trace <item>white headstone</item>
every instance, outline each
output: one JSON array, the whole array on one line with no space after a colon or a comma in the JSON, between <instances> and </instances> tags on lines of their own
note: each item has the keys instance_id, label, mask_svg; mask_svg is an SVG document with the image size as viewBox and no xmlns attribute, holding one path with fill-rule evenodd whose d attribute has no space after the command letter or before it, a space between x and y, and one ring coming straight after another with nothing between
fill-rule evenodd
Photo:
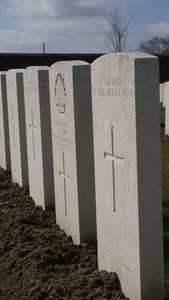
<instances>
[{"instance_id":1,"label":"white headstone","mask_svg":"<svg viewBox=\"0 0 169 300\"><path fill-rule=\"evenodd\" d=\"M10 151L9 132L8 113L7 97L6 78L6 72L0 72L0 166L4 169L8 171L11 171L11 162Z\"/></svg>"},{"instance_id":2,"label":"white headstone","mask_svg":"<svg viewBox=\"0 0 169 300\"><path fill-rule=\"evenodd\" d=\"M24 76L25 105L26 115L27 144L28 150L28 162L29 186L30 196L32 197L36 204L41 206L45 209L52 208L54 207L54 189L53 166L52 141L51 136L51 126L50 107L49 84L49 67L29 67L25 69Z\"/></svg>"},{"instance_id":3,"label":"white headstone","mask_svg":"<svg viewBox=\"0 0 169 300\"><path fill-rule=\"evenodd\" d=\"M11 161L11 166L12 180L17 183L21 186L28 186L28 173L27 150L26 133L25 110L24 92L23 79L23 75L24 69L17 69L15 70L9 70L7 73L7 91L8 107L9 127L10 139Z\"/></svg>"},{"instance_id":4,"label":"white headstone","mask_svg":"<svg viewBox=\"0 0 169 300\"><path fill-rule=\"evenodd\" d=\"M67 62L59 62L52 65L50 69L50 84L51 106L52 132L53 145L55 189L56 222L67 234L72 236L74 243L78 244L84 240L92 242L96 242L96 224L94 174L93 141L92 120L91 91L91 83L90 64L80 61L71 61Z\"/></svg>"},{"instance_id":5,"label":"white headstone","mask_svg":"<svg viewBox=\"0 0 169 300\"><path fill-rule=\"evenodd\" d=\"M91 66L92 74L93 113L94 135L95 172L96 192L97 222L98 244L98 259L99 269L117 272L121 284L122 290L130 300L162 300L164 296L163 263L163 238L162 215L160 148L159 94L158 59L151 55L139 53L128 53L124 54L110 54L100 57Z\"/></svg>"},{"instance_id":6,"label":"white headstone","mask_svg":"<svg viewBox=\"0 0 169 300\"><path fill-rule=\"evenodd\" d=\"M159 88L160 98L160 103L163 103L163 84L160 84Z\"/></svg>"},{"instance_id":7,"label":"white headstone","mask_svg":"<svg viewBox=\"0 0 169 300\"><path fill-rule=\"evenodd\" d=\"M163 105L165 108L168 101L169 103L169 82L165 82L164 81L162 90L163 100Z\"/></svg>"},{"instance_id":8,"label":"white headstone","mask_svg":"<svg viewBox=\"0 0 169 300\"><path fill-rule=\"evenodd\" d=\"M168 135L169 135L169 97L166 97L165 102L165 134ZM165 83L166 85L166 91L167 89L167 83ZM168 83L169 85L169 82Z\"/></svg>"}]
</instances>

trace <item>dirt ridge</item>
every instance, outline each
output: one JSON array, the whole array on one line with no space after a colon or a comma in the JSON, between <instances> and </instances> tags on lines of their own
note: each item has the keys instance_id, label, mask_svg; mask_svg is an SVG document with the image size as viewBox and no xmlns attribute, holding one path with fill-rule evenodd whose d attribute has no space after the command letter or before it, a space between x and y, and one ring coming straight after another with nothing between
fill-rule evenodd
<instances>
[{"instance_id":1,"label":"dirt ridge","mask_svg":"<svg viewBox=\"0 0 169 300\"><path fill-rule=\"evenodd\" d=\"M12 182L10 174L0 168L0 268L0 300L61 300L65 299L94 300L96 299L103 300L109 299L114 300L130 300L120 290L119 280L115 272L98 271L97 266L97 252L95 247L84 242L80 245L74 245L70 236L66 236L65 232L59 228L56 224L54 211L43 211L40 206L36 206L29 194L28 188L20 188L17 184ZM169 299L169 285L165 285L165 299ZM71 298L76 296L78 298Z\"/></svg>"}]
</instances>

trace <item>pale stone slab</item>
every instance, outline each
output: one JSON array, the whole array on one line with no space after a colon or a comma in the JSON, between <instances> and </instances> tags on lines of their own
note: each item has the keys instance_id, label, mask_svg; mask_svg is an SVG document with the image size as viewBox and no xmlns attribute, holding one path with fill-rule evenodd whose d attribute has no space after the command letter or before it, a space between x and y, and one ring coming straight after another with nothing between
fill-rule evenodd
<instances>
[{"instance_id":1,"label":"pale stone slab","mask_svg":"<svg viewBox=\"0 0 169 300\"><path fill-rule=\"evenodd\" d=\"M29 67L25 69L24 76L25 107L26 111L26 124L27 136L28 158L28 163L29 185L30 195L34 200L36 204L41 206L46 209L54 207L54 189L53 166L52 141L51 136L51 124L50 107L49 84L49 67Z\"/></svg>"},{"instance_id":2,"label":"pale stone slab","mask_svg":"<svg viewBox=\"0 0 169 300\"><path fill-rule=\"evenodd\" d=\"M163 82L162 87L163 103L164 108L165 107L166 93L166 82Z\"/></svg>"},{"instance_id":3,"label":"pale stone slab","mask_svg":"<svg viewBox=\"0 0 169 300\"><path fill-rule=\"evenodd\" d=\"M168 101L169 103L169 82L165 82L164 81L162 90L163 98L163 106L166 107L167 103Z\"/></svg>"},{"instance_id":4,"label":"pale stone slab","mask_svg":"<svg viewBox=\"0 0 169 300\"><path fill-rule=\"evenodd\" d=\"M158 59L152 55L137 53L128 53L124 54L110 54L100 57L91 66L92 76L93 111L95 167L97 220L98 246L98 259L99 269L117 272L123 291L130 300L164 300L163 255L162 199L161 190L160 137L159 104L159 92Z\"/></svg>"},{"instance_id":5,"label":"pale stone slab","mask_svg":"<svg viewBox=\"0 0 169 300\"><path fill-rule=\"evenodd\" d=\"M68 62L59 62L52 65L50 69L50 84L51 106L52 131L54 162L54 168L56 208L56 222L67 234L72 236L74 243L78 244L84 240L96 243L96 223L94 175L93 141L92 122L91 89L91 84L90 65L82 61L70 61Z\"/></svg>"},{"instance_id":6,"label":"pale stone slab","mask_svg":"<svg viewBox=\"0 0 169 300\"><path fill-rule=\"evenodd\" d=\"M21 186L28 186L28 173L27 150L26 132L25 109L24 92L23 79L23 75L24 69L13 69L8 71L6 76L7 78L7 90L8 106L9 128L10 143L11 157L11 168L12 178L13 182L17 182Z\"/></svg>"},{"instance_id":7,"label":"pale stone slab","mask_svg":"<svg viewBox=\"0 0 169 300\"><path fill-rule=\"evenodd\" d=\"M165 106L165 134L168 135L169 135L169 82L165 82L164 84L163 82L163 102L164 100L163 106Z\"/></svg>"},{"instance_id":8,"label":"pale stone slab","mask_svg":"<svg viewBox=\"0 0 169 300\"><path fill-rule=\"evenodd\" d=\"M169 135L169 98L166 98L165 103L165 134L168 135Z\"/></svg>"},{"instance_id":9,"label":"pale stone slab","mask_svg":"<svg viewBox=\"0 0 169 300\"><path fill-rule=\"evenodd\" d=\"M163 103L163 84L160 84L159 89L160 99L160 103Z\"/></svg>"},{"instance_id":10,"label":"pale stone slab","mask_svg":"<svg viewBox=\"0 0 169 300\"><path fill-rule=\"evenodd\" d=\"M0 72L0 166L4 169L8 171L11 171L11 162L10 149L9 132L8 113L7 96L6 77L6 72Z\"/></svg>"}]
</instances>

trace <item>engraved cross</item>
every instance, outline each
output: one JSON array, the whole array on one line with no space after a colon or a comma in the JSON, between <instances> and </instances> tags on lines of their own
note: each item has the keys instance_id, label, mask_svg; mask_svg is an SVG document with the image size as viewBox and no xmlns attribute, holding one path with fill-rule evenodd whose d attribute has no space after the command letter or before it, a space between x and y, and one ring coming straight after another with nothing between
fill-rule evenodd
<instances>
[{"instance_id":1,"label":"engraved cross","mask_svg":"<svg viewBox=\"0 0 169 300\"><path fill-rule=\"evenodd\" d=\"M11 121L13 125L13 135L14 145L14 149L16 145L15 144L15 126L16 120L14 119L14 115L13 104L12 107L12 116Z\"/></svg>"},{"instance_id":2,"label":"engraved cross","mask_svg":"<svg viewBox=\"0 0 169 300\"><path fill-rule=\"evenodd\" d=\"M31 125L30 123L29 127L32 131L32 136L33 150L33 157L35 161L35 142L34 131L36 130L36 126L34 125L33 114L33 110L31 107Z\"/></svg>"},{"instance_id":3,"label":"engraved cross","mask_svg":"<svg viewBox=\"0 0 169 300\"><path fill-rule=\"evenodd\" d=\"M64 198L65 208L65 216L67 216L67 205L66 190L66 180L70 181L68 180L70 180L70 176L66 175L65 168L65 162L64 153L62 153L63 161L63 172L59 171L59 174L62 178L63 176L64 182L64 196L65 200Z\"/></svg>"},{"instance_id":4,"label":"engraved cross","mask_svg":"<svg viewBox=\"0 0 169 300\"><path fill-rule=\"evenodd\" d=\"M116 207L115 192L115 174L114 163L116 162L122 164L123 162L123 157L120 157L114 154L114 148L113 131L114 127L112 125L111 127L111 142L112 154L108 153L104 151L104 156L107 160L108 159L112 161L112 172L113 188L113 210L114 214L116 211Z\"/></svg>"}]
</instances>

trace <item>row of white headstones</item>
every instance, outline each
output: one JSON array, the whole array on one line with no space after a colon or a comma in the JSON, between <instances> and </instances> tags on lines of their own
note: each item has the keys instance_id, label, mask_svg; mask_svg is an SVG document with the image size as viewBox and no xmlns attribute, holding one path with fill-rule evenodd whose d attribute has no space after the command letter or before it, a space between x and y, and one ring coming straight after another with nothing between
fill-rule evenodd
<instances>
[{"instance_id":1,"label":"row of white headstones","mask_svg":"<svg viewBox=\"0 0 169 300\"><path fill-rule=\"evenodd\" d=\"M161 85L160 83L160 102L165 109L165 134L168 135L169 135L169 81L165 82L164 81Z\"/></svg>"},{"instance_id":2,"label":"row of white headstones","mask_svg":"<svg viewBox=\"0 0 169 300\"><path fill-rule=\"evenodd\" d=\"M105 54L91 64L81 61L75 61L57 62L50 67L29 67L25 69L16 69L0 73L0 167L12 172L12 180L22 186L29 186L30 195L34 200L36 205L40 205L45 209L55 207L57 224L71 237L76 244L86 241L97 244L98 250L98 264L100 270L115 271L118 275L123 292L132 300L162 300L164 296L163 253L162 205L161 184L161 176L159 102L159 89L158 58L142 53Z\"/></svg>"}]
</instances>

